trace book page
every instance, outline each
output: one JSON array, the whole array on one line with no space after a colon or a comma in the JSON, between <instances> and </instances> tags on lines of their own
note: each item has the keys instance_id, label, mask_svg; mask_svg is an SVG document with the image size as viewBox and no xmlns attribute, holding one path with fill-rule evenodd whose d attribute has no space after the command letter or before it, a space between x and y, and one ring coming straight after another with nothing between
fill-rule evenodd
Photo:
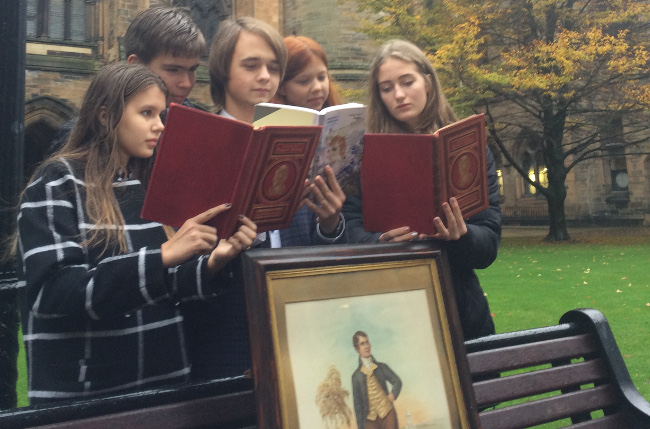
<instances>
[{"instance_id":1,"label":"book page","mask_svg":"<svg viewBox=\"0 0 650 429\"><path fill-rule=\"evenodd\" d=\"M268 125L282 125L305 126L310 126L317 125L319 112L315 110L296 106L286 105L271 103L260 103L255 106L253 127L257 128Z\"/></svg>"},{"instance_id":2,"label":"book page","mask_svg":"<svg viewBox=\"0 0 650 429\"><path fill-rule=\"evenodd\" d=\"M360 108L364 108L366 107L362 104L358 103L345 103L347 104L342 104L338 105L330 106L323 109L318 113L321 115L326 115L330 112L347 109L355 108L359 107Z\"/></svg>"},{"instance_id":3,"label":"book page","mask_svg":"<svg viewBox=\"0 0 650 429\"><path fill-rule=\"evenodd\" d=\"M360 169L363 146L363 138L365 131L365 120L366 110L365 106L357 103L351 103L345 105L333 106L321 112L320 123L323 127L319 144L312 163L310 179L318 175L323 175L324 167L329 164L333 169L340 184L346 195L355 195L360 193Z\"/></svg>"}]
</instances>

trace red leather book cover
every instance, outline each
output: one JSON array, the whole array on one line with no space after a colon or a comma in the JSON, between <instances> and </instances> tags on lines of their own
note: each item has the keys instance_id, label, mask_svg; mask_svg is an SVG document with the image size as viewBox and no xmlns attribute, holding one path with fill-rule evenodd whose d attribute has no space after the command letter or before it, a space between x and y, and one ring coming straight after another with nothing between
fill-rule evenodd
<instances>
[{"instance_id":1,"label":"red leather book cover","mask_svg":"<svg viewBox=\"0 0 650 429\"><path fill-rule=\"evenodd\" d=\"M447 201L452 196L457 198L463 215L466 219L488 208L489 204L489 194L487 174L487 147L484 114L471 116L461 121L443 128L436 132L437 144L442 162L438 163L439 167L440 183L447 187L443 194ZM440 204L446 200L441 200Z\"/></svg>"},{"instance_id":2,"label":"red leather book cover","mask_svg":"<svg viewBox=\"0 0 650 429\"><path fill-rule=\"evenodd\" d=\"M364 151L361 169L362 194L364 226L367 231L384 232L402 226L408 226L419 233L432 234L436 233L433 218L440 215L446 221L441 205L452 197L458 198L463 216L467 218L489 207L487 175L486 142L484 118L483 114L472 116L443 128L432 134L366 134L364 140Z\"/></svg>"},{"instance_id":3,"label":"red leather book cover","mask_svg":"<svg viewBox=\"0 0 650 429\"><path fill-rule=\"evenodd\" d=\"M141 216L146 219L177 227L181 226L186 220L220 204L231 203L232 208L210 220L208 224L217 228L219 236L226 238L232 235L239 225L238 214L245 214L257 223L259 232L288 227L299 204L303 183L307 175L320 134L321 127L268 126L256 130L249 124L173 103L167 115L165 128L161 137Z\"/></svg>"}]
</instances>

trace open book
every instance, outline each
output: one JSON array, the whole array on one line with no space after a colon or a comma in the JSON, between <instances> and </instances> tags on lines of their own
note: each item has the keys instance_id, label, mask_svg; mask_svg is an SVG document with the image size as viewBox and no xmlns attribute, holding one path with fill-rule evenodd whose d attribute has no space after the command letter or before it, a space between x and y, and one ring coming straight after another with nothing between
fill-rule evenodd
<instances>
[{"instance_id":1,"label":"open book","mask_svg":"<svg viewBox=\"0 0 650 429\"><path fill-rule=\"evenodd\" d=\"M259 103L255 108L254 126L275 125L322 125L322 131L318 147L315 153L309 175L311 180L318 175L323 175L323 169L328 164L332 167L343 190L348 195L359 194L359 186L360 164L363 148L363 139L365 128L366 107L358 103L351 103L328 107L320 111L296 106L268 103Z\"/></svg>"},{"instance_id":2,"label":"open book","mask_svg":"<svg viewBox=\"0 0 650 429\"><path fill-rule=\"evenodd\" d=\"M238 215L242 213L256 222L259 232L288 228L302 198L303 187L321 131L320 126L267 126L257 129L246 123L172 103L159 144L141 216L146 219L179 228L186 220L220 204L231 203L233 207L207 222L217 228L220 237L229 238L238 227Z\"/></svg>"},{"instance_id":3,"label":"open book","mask_svg":"<svg viewBox=\"0 0 650 429\"><path fill-rule=\"evenodd\" d=\"M362 167L362 197L364 226L367 231L384 232L398 227L407 226L418 233L431 234L436 233L433 218L439 215L446 225L446 219L441 205L456 196L465 219L489 207L485 124L484 114L472 116L442 128L432 134L365 134L364 155Z\"/></svg>"}]
</instances>

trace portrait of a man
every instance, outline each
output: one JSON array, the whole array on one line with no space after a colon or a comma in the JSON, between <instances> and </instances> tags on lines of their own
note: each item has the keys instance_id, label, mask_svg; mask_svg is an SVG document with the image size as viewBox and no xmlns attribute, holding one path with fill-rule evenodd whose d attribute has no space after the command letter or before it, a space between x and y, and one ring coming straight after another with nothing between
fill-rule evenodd
<instances>
[{"instance_id":1,"label":"portrait of a man","mask_svg":"<svg viewBox=\"0 0 650 429\"><path fill-rule=\"evenodd\" d=\"M272 180L272 184L270 188L267 193L269 197L274 198L282 196L286 193L287 189L286 181L289 175L289 168L285 163L276 170Z\"/></svg>"},{"instance_id":2,"label":"portrait of a man","mask_svg":"<svg viewBox=\"0 0 650 429\"><path fill-rule=\"evenodd\" d=\"M398 422L394 404L402 388L402 381L392 369L386 364L375 360L371 353L371 346L367 333L358 330L353 336L353 345L359 356L359 364L352 376L353 399L358 429L398 429ZM390 390L387 388L390 383Z\"/></svg>"}]
</instances>

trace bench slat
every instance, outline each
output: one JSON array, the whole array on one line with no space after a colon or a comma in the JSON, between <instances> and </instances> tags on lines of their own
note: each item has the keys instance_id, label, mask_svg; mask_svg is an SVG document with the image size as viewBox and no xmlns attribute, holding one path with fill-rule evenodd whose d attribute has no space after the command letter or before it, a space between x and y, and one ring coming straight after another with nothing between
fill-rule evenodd
<instances>
[{"instance_id":1,"label":"bench slat","mask_svg":"<svg viewBox=\"0 0 650 429\"><path fill-rule=\"evenodd\" d=\"M617 402L617 391L612 385L604 385L575 392L515 405L499 409L484 412L480 414L482 429L518 429L525 428L570 417L576 414L598 410Z\"/></svg>"},{"instance_id":2,"label":"bench slat","mask_svg":"<svg viewBox=\"0 0 650 429\"><path fill-rule=\"evenodd\" d=\"M494 350L482 351L470 354L468 356L470 370L472 375L493 373L550 363L556 361L577 358L596 353L598 349L595 341L591 335L585 334L563 338L543 341L537 343L520 345Z\"/></svg>"},{"instance_id":3,"label":"bench slat","mask_svg":"<svg viewBox=\"0 0 650 429\"><path fill-rule=\"evenodd\" d=\"M625 415L621 413L617 413L611 415L605 416L600 418L577 424L568 426L563 429L630 429L630 426Z\"/></svg>"},{"instance_id":4,"label":"bench slat","mask_svg":"<svg viewBox=\"0 0 650 429\"><path fill-rule=\"evenodd\" d=\"M589 361L513 375L474 383L474 390L478 406L484 406L520 398L565 389L569 387L584 385L605 379L607 375L607 369L605 363L599 359Z\"/></svg>"},{"instance_id":5,"label":"bench slat","mask_svg":"<svg viewBox=\"0 0 650 429\"><path fill-rule=\"evenodd\" d=\"M34 429L112 429L119 428L168 429L209 427L228 428L244 428L244 426L254 429L251 425L254 421L255 409L255 398L252 391L242 393L203 398L196 400L176 403L106 415L34 427Z\"/></svg>"}]
</instances>

